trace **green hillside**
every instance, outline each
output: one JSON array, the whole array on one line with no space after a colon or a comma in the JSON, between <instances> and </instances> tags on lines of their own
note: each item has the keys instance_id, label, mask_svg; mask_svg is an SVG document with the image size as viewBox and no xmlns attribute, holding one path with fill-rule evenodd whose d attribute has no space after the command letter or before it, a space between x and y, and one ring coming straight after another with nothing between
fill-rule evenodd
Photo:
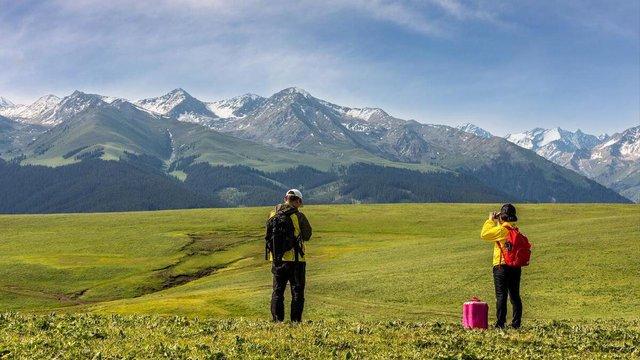
<instances>
[{"instance_id":1,"label":"green hillside","mask_svg":"<svg viewBox=\"0 0 640 360\"><path fill-rule=\"evenodd\" d=\"M35 138L46 130L44 127L36 125L21 123L2 116L0 116L0 158L4 157L7 152L17 147L25 146Z\"/></svg>"},{"instance_id":2,"label":"green hillside","mask_svg":"<svg viewBox=\"0 0 640 360\"><path fill-rule=\"evenodd\" d=\"M171 146L167 131L167 122L160 119L156 121L150 121L150 115L131 107L126 107L119 109L105 104L82 112L69 121L54 127L38 138L23 151L28 158L22 163L55 166L77 162L82 159L84 155L97 153L105 159L119 159L125 151L130 153L150 155L161 159L170 157L171 151Z\"/></svg>"},{"instance_id":3,"label":"green hillside","mask_svg":"<svg viewBox=\"0 0 640 360\"><path fill-rule=\"evenodd\" d=\"M19 216L0 216L3 240L0 244L0 305L2 309L32 312L66 311L75 312L172 314L267 319L271 283L269 265L263 259L262 226L269 208L239 208L126 213ZM493 302L493 287L490 268L491 244L479 240L479 229L485 218L498 205L407 204L403 205L348 205L306 206L304 210L314 227L314 235L308 247L309 265L306 319L397 320L423 321L439 319L458 321L462 302L474 295ZM523 205L519 207L522 228L534 245L533 264L523 272L522 292L525 305L525 320L637 318L637 300L640 296L639 271L640 208L634 205Z\"/></svg>"}]
</instances>

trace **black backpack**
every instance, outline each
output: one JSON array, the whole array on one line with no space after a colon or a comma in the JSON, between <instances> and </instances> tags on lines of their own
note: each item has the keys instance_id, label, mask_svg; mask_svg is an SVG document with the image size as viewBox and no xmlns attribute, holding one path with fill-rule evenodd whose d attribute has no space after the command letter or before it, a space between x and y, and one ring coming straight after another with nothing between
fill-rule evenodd
<instances>
[{"instance_id":1,"label":"black backpack","mask_svg":"<svg viewBox=\"0 0 640 360\"><path fill-rule=\"evenodd\" d=\"M303 255L298 239L294 236L294 227L293 222L290 216L298 210L293 208L285 211L279 211L267 221L267 228L265 238L265 259L269 260L269 254L272 254L272 258L274 262L281 262L285 253L293 249L295 253L295 261L298 261L299 254Z\"/></svg>"}]
</instances>

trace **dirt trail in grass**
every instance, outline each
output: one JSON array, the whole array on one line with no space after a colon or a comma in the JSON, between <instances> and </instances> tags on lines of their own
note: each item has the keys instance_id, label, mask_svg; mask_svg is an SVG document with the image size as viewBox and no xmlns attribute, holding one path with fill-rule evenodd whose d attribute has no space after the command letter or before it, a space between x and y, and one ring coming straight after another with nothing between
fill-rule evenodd
<instances>
[{"instance_id":1,"label":"dirt trail in grass","mask_svg":"<svg viewBox=\"0 0 640 360\"><path fill-rule=\"evenodd\" d=\"M0 291L12 294L36 298L56 300L67 305L80 305L92 303L92 301L87 301L80 299L88 289L83 289L79 291L72 293L50 292L39 290L28 289L13 285L7 285L0 287Z\"/></svg>"},{"instance_id":2,"label":"dirt trail in grass","mask_svg":"<svg viewBox=\"0 0 640 360\"><path fill-rule=\"evenodd\" d=\"M191 240L178 251L185 254L185 255L172 264L170 264L162 268L154 270L156 274L164 279L160 288L152 292L164 290L185 284L213 274L218 271L226 268L245 258L243 257L238 258L230 261L205 267L193 272L185 273L176 272L177 268L197 256L208 256L218 252L224 251L254 240L251 238L239 241L231 242L220 241L220 239L215 238L214 234L187 234Z\"/></svg>"},{"instance_id":3,"label":"dirt trail in grass","mask_svg":"<svg viewBox=\"0 0 640 360\"><path fill-rule=\"evenodd\" d=\"M139 297L182 285L206 277L228 267L245 258L241 257L222 263L210 265L202 268L193 267L193 271L182 272L179 268L196 257L204 257L209 256L217 252L226 251L232 248L254 240L253 236L242 240L224 240L212 233L188 234L189 241L178 250L183 256L173 263L157 269L153 269L151 275L161 279L156 284L148 287L133 297ZM86 288L68 293L46 291L38 289L30 289L14 285L0 286L0 292L33 298L46 299L57 301L63 307L71 307L99 303L105 300L86 300L82 298L91 288ZM108 301L116 299L108 299Z\"/></svg>"}]
</instances>

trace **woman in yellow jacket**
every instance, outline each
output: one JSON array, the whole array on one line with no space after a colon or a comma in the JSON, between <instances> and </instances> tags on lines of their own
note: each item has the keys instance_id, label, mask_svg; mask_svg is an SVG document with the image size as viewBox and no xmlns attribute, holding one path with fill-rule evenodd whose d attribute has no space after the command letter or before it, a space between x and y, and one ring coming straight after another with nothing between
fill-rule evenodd
<instances>
[{"instance_id":1,"label":"woman in yellow jacket","mask_svg":"<svg viewBox=\"0 0 640 360\"><path fill-rule=\"evenodd\" d=\"M522 303L519 290L520 286L521 271L521 267L511 267L506 265L502 253L502 249L505 249L505 242L509 233L509 228L516 227L517 218L515 207L511 204L504 204L498 214L494 212L489 215L489 219L485 221L481 231L481 239L493 242L493 274L496 298L496 312L497 320L495 324L496 328L504 328L506 320L507 308L507 297L509 297L513 310L513 318L511 324L512 328L519 328L521 325L522 311Z\"/></svg>"}]
</instances>

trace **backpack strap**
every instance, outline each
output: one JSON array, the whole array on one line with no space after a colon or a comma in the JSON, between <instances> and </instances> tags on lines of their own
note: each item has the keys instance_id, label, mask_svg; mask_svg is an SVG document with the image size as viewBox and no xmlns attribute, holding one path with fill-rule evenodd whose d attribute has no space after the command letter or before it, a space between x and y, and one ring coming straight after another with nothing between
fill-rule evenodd
<instances>
[{"instance_id":1,"label":"backpack strap","mask_svg":"<svg viewBox=\"0 0 640 360\"><path fill-rule=\"evenodd\" d=\"M299 262L299 258L301 250L300 247L299 240L296 236L294 243L293 252L294 250L294 260L297 264ZM298 210L297 208L292 208L286 212L286 215L290 217L297 216ZM298 223L298 218L296 217L295 222L296 223ZM294 225L294 237L295 235L295 224ZM294 221L292 218L292 222Z\"/></svg>"},{"instance_id":2,"label":"backpack strap","mask_svg":"<svg viewBox=\"0 0 640 360\"><path fill-rule=\"evenodd\" d=\"M292 208L285 210L281 210L280 212L285 215L288 216L292 215L293 214L298 212L298 209L294 207L290 207Z\"/></svg>"},{"instance_id":3,"label":"backpack strap","mask_svg":"<svg viewBox=\"0 0 640 360\"><path fill-rule=\"evenodd\" d=\"M499 262L498 266L500 267L502 266L503 250L502 246L501 246L499 241L496 241L496 243L499 248L500 253L499 258Z\"/></svg>"},{"instance_id":4,"label":"backpack strap","mask_svg":"<svg viewBox=\"0 0 640 360\"><path fill-rule=\"evenodd\" d=\"M271 217L267 220L266 224L265 243L265 260L269 260L269 256L270 250L269 252L270 230L271 232L270 223Z\"/></svg>"},{"instance_id":5,"label":"backpack strap","mask_svg":"<svg viewBox=\"0 0 640 360\"><path fill-rule=\"evenodd\" d=\"M294 260L296 263L300 261L300 254L302 251L300 248L300 243L298 238L296 238L294 242L293 249ZM298 209L293 207L291 209L287 210L284 214L287 216L291 216L298 213ZM298 222L298 220L296 217L296 222Z\"/></svg>"},{"instance_id":6,"label":"backpack strap","mask_svg":"<svg viewBox=\"0 0 640 360\"><path fill-rule=\"evenodd\" d=\"M299 255L300 251L298 241L298 239L295 239L293 250L294 252L294 260L296 263L299 262ZM288 217L289 217L299 212L298 208L292 207L291 208L284 211L281 210L280 213Z\"/></svg>"}]
</instances>

